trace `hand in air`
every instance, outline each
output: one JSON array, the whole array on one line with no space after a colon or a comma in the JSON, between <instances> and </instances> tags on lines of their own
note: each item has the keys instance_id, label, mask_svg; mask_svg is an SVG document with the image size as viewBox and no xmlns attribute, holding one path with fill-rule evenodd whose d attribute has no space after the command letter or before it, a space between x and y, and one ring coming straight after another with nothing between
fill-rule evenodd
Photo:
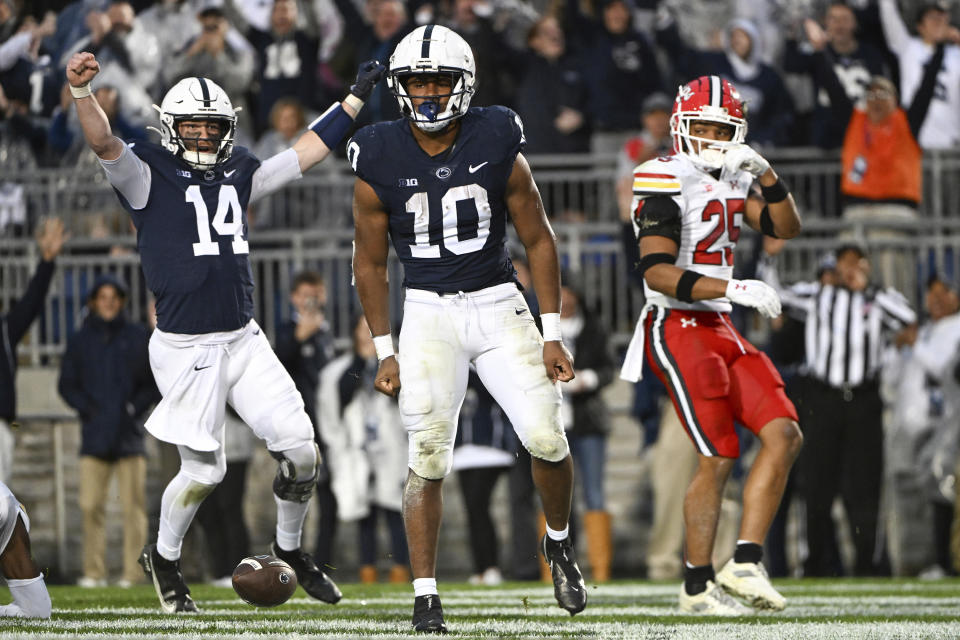
<instances>
[{"instance_id":1,"label":"hand in air","mask_svg":"<svg viewBox=\"0 0 960 640\"><path fill-rule=\"evenodd\" d=\"M724 153L723 162L723 168L728 172L745 171L758 178L771 168L769 162L765 159L755 150L751 147L745 144L738 144L727 148Z\"/></svg>"},{"instance_id":2,"label":"hand in air","mask_svg":"<svg viewBox=\"0 0 960 640\"><path fill-rule=\"evenodd\" d=\"M397 396L400 390L399 369L399 365L396 356L390 356L382 360L379 365L374 384L376 390L389 396L393 397Z\"/></svg>"},{"instance_id":3,"label":"hand in air","mask_svg":"<svg viewBox=\"0 0 960 640\"><path fill-rule=\"evenodd\" d=\"M362 100L366 101L370 96L375 86L381 80L387 68L377 60L370 60L360 64L357 74L355 84L350 87L350 93Z\"/></svg>"},{"instance_id":4,"label":"hand in air","mask_svg":"<svg viewBox=\"0 0 960 640\"><path fill-rule=\"evenodd\" d=\"M731 279L726 288L726 296L733 303L757 309L760 313L769 318L777 318L781 313L781 302L778 294L775 289L760 280L739 280Z\"/></svg>"},{"instance_id":5,"label":"hand in air","mask_svg":"<svg viewBox=\"0 0 960 640\"><path fill-rule=\"evenodd\" d=\"M87 85L100 72L100 66L93 54L88 52L78 52L73 55L68 62L66 68L66 75L68 83L72 86L77 87L81 87Z\"/></svg>"}]
</instances>

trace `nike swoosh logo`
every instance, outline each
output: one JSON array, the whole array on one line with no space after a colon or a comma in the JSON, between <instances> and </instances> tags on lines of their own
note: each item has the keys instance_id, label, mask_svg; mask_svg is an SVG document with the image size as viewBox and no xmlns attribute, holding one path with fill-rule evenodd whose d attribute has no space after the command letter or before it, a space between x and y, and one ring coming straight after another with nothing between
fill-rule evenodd
<instances>
[{"instance_id":1,"label":"nike swoosh logo","mask_svg":"<svg viewBox=\"0 0 960 640\"><path fill-rule=\"evenodd\" d=\"M473 174L474 173L487 164L488 164L488 160L476 166L470 165L468 168L469 173Z\"/></svg>"},{"instance_id":2,"label":"nike swoosh logo","mask_svg":"<svg viewBox=\"0 0 960 640\"><path fill-rule=\"evenodd\" d=\"M252 333L254 334L252 335L259 335L260 333L260 329L258 329Z\"/></svg>"},{"instance_id":3,"label":"nike swoosh logo","mask_svg":"<svg viewBox=\"0 0 960 640\"><path fill-rule=\"evenodd\" d=\"M516 316L517 315L521 315L523 314L525 310L521 308L517 308L519 309L515 309Z\"/></svg>"},{"instance_id":4,"label":"nike swoosh logo","mask_svg":"<svg viewBox=\"0 0 960 640\"><path fill-rule=\"evenodd\" d=\"M195 366L194 369L196 371L200 371L211 367L214 365L206 365L208 366L201 367Z\"/></svg>"},{"instance_id":5,"label":"nike swoosh logo","mask_svg":"<svg viewBox=\"0 0 960 640\"><path fill-rule=\"evenodd\" d=\"M224 177L226 178L230 178L236 171L237 170L231 170L229 171L225 171L224 173Z\"/></svg>"}]
</instances>

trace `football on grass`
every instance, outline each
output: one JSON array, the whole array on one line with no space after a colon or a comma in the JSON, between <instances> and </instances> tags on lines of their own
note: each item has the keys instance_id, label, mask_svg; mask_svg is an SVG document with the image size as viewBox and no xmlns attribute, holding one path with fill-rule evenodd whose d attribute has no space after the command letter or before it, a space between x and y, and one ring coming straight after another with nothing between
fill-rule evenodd
<instances>
[{"instance_id":1,"label":"football on grass","mask_svg":"<svg viewBox=\"0 0 960 640\"><path fill-rule=\"evenodd\" d=\"M232 576L233 589L248 604L266 607L277 606L287 601L297 588L296 574L289 564L271 555L258 555L245 558L237 565Z\"/></svg>"}]
</instances>

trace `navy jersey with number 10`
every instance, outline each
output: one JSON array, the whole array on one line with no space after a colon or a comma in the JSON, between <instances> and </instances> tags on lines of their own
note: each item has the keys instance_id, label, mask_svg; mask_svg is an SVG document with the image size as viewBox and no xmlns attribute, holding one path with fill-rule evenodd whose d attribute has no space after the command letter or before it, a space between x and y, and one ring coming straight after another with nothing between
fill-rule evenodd
<instances>
[{"instance_id":1,"label":"navy jersey with number 10","mask_svg":"<svg viewBox=\"0 0 960 640\"><path fill-rule=\"evenodd\" d=\"M515 281L515 272L506 250L506 190L516 157L525 143L521 122L515 113L504 107L470 108L460 121L460 131L452 146L432 158L418 145L405 119L371 125L363 128L347 143L347 154L356 175L371 186L389 213L389 231L394 248L404 267L406 287L442 292L474 291L499 284Z\"/></svg>"},{"instance_id":2,"label":"navy jersey with number 10","mask_svg":"<svg viewBox=\"0 0 960 640\"><path fill-rule=\"evenodd\" d=\"M261 164L247 149L237 146L227 161L209 170L194 169L162 147L149 143L137 143L129 147L151 170L151 185L146 207L134 210L118 190L119 200L130 213L137 232L137 244L147 285L156 297L157 325L161 331L182 334L198 334L238 330L253 318L253 278L248 256L246 208L250 198L253 174Z\"/></svg>"}]
</instances>

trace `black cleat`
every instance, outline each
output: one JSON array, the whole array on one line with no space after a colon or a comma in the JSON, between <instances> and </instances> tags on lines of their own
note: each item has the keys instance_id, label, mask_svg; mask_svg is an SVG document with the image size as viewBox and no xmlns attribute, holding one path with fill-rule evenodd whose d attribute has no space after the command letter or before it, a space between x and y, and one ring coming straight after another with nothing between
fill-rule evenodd
<instances>
[{"instance_id":1,"label":"black cleat","mask_svg":"<svg viewBox=\"0 0 960 640\"><path fill-rule=\"evenodd\" d=\"M143 549L138 562L154 586L164 612L169 613L185 612L190 613L195 613L199 611L197 606L190 596L190 591L185 582L181 573L179 560L171 561L164 558L158 553L155 544L148 544Z\"/></svg>"},{"instance_id":2,"label":"black cleat","mask_svg":"<svg viewBox=\"0 0 960 640\"><path fill-rule=\"evenodd\" d=\"M424 633L446 634L447 630L443 616L442 606L438 595L432 594L416 597L412 621L414 631Z\"/></svg>"},{"instance_id":3,"label":"black cleat","mask_svg":"<svg viewBox=\"0 0 960 640\"><path fill-rule=\"evenodd\" d=\"M291 551L281 550L274 539L271 545L270 551L273 555L286 562L294 569L299 583L310 596L314 598L330 604L336 604L342 597L342 593L336 585L316 564L312 557L299 549Z\"/></svg>"},{"instance_id":4,"label":"black cleat","mask_svg":"<svg viewBox=\"0 0 960 640\"><path fill-rule=\"evenodd\" d=\"M562 541L555 541L544 535L541 541L541 551L545 560L550 567L553 580L555 597L562 608L574 615L585 608L587 601L587 594L581 572L577 565L574 550L569 537Z\"/></svg>"}]
</instances>

